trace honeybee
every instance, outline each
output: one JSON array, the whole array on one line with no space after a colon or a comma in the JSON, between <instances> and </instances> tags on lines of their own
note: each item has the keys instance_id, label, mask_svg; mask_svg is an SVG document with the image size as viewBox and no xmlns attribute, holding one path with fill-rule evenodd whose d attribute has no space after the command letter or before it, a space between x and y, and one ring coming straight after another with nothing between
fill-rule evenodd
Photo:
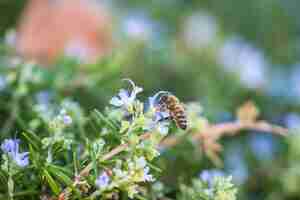
<instances>
[{"instance_id":1,"label":"honeybee","mask_svg":"<svg viewBox=\"0 0 300 200\"><path fill-rule=\"evenodd\" d=\"M161 96L158 102L158 106L159 105L161 110L163 111L167 111L170 115L170 118L175 122L177 127L183 129L184 131L187 127L187 119L185 109L181 102L180 102L178 98L173 95L169 94L166 94Z\"/></svg>"}]
</instances>

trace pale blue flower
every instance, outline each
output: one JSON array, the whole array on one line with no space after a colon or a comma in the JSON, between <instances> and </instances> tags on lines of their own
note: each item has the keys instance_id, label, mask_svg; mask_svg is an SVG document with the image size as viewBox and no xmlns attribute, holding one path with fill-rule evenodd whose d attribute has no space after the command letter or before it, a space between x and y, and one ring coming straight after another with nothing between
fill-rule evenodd
<instances>
[{"instance_id":1,"label":"pale blue flower","mask_svg":"<svg viewBox=\"0 0 300 200\"><path fill-rule=\"evenodd\" d=\"M26 167L29 163L29 152L27 152L19 153L19 146L20 140L16 139L5 139L3 143L1 145L1 149L3 152L8 154L12 160L14 160L17 165L21 167Z\"/></svg>"},{"instance_id":2,"label":"pale blue flower","mask_svg":"<svg viewBox=\"0 0 300 200\"><path fill-rule=\"evenodd\" d=\"M14 159L17 165L21 167L26 167L29 163L29 152L25 152L23 153L19 153L15 154L15 155Z\"/></svg>"},{"instance_id":3,"label":"pale blue flower","mask_svg":"<svg viewBox=\"0 0 300 200\"><path fill-rule=\"evenodd\" d=\"M119 95L114 96L110 101L110 104L115 106L118 107L122 107L126 108L126 109L133 104L136 98L137 94L143 91L143 89L135 85L134 82L129 79L124 79L128 81L129 81L132 86L132 91L130 92L124 89L121 89L118 94Z\"/></svg>"},{"instance_id":4,"label":"pale blue flower","mask_svg":"<svg viewBox=\"0 0 300 200\"><path fill-rule=\"evenodd\" d=\"M159 99L160 95L165 94L169 94L169 92L165 91L159 91L154 95L148 98L148 105L146 111L147 112L154 116L152 116L152 118L147 121L145 126L144 129L144 130L149 131L156 129L161 133L165 136L168 132L168 127L170 123L167 121L165 120L169 119L170 115L168 112L163 111L159 109Z\"/></svg>"},{"instance_id":5,"label":"pale blue flower","mask_svg":"<svg viewBox=\"0 0 300 200\"><path fill-rule=\"evenodd\" d=\"M72 124L73 121L70 115L68 115L66 109L62 109L59 114L58 117L59 120L62 121L63 124L68 126L68 125Z\"/></svg>"},{"instance_id":6,"label":"pale blue flower","mask_svg":"<svg viewBox=\"0 0 300 200\"><path fill-rule=\"evenodd\" d=\"M152 175L150 173L149 175L150 169L149 167L145 167L143 171L144 173L143 172L143 177L144 181L146 181L150 182L154 181L154 179Z\"/></svg>"},{"instance_id":7,"label":"pale blue flower","mask_svg":"<svg viewBox=\"0 0 300 200\"><path fill-rule=\"evenodd\" d=\"M103 189L105 188L109 185L110 179L110 177L106 174L108 173L104 172L99 176L97 177L99 178L97 178L95 183L97 187L101 188L99 189Z\"/></svg>"},{"instance_id":8,"label":"pale blue flower","mask_svg":"<svg viewBox=\"0 0 300 200\"><path fill-rule=\"evenodd\" d=\"M127 90L121 89L118 94L118 95L113 97L110 102L110 104L111 104L117 107L122 107L120 106L132 104L135 99L135 96L129 94L129 92Z\"/></svg>"},{"instance_id":9,"label":"pale blue flower","mask_svg":"<svg viewBox=\"0 0 300 200\"><path fill-rule=\"evenodd\" d=\"M10 153L18 151L19 145L20 140L16 139L5 139L1 145L1 150L6 153Z\"/></svg>"},{"instance_id":10,"label":"pale blue flower","mask_svg":"<svg viewBox=\"0 0 300 200\"><path fill-rule=\"evenodd\" d=\"M218 177L224 177L225 175L226 174L222 171L216 169L212 169L210 170L203 170L199 176L200 179L205 182L211 187L215 178Z\"/></svg>"},{"instance_id":11,"label":"pale blue flower","mask_svg":"<svg viewBox=\"0 0 300 200\"><path fill-rule=\"evenodd\" d=\"M157 129L162 135L166 135L168 133L169 129L170 122L166 120L170 117L169 113L165 112L163 112L157 111L156 113L155 111L153 118L147 121L145 126L143 130L150 131L154 129Z\"/></svg>"},{"instance_id":12,"label":"pale blue flower","mask_svg":"<svg viewBox=\"0 0 300 200\"><path fill-rule=\"evenodd\" d=\"M69 125L72 124L72 120L73 121L71 117L68 115L64 115L63 117L63 121L65 125Z\"/></svg>"}]
</instances>

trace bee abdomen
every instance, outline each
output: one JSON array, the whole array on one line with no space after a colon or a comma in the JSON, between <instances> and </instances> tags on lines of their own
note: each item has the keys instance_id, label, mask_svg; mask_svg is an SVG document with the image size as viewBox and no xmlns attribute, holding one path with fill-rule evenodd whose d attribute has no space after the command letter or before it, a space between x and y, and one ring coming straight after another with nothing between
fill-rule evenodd
<instances>
[{"instance_id":1,"label":"bee abdomen","mask_svg":"<svg viewBox=\"0 0 300 200\"><path fill-rule=\"evenodd\" d=\"M186 129L187 127L187 120L185 112L183 107L181 106L183 105L179 105L175 106L175 108L173 112L174 113L173 116L176 123L178 127L182 129Z\"/></svg>"},{"instance_id":2,"label":"bee abdomen","mask_svg":"<svg viewBox=\"0 0 300 200\"><path fill-rule=\"evenodd\" d=\"M183 118L179 118L175 119L176 125L180 128L184 130L187 128L187 122L186 117L181 117Z\"/></svg>"},{"instance_id":3,"label":"bee abdomen","mask_svg":"<svg viewBox=\"0 0 300 200\"><path fill-rule=\"evenodd\" d=\"M165 107L169 112L171 116L171 117L176 124L177 127L183 129L184 131L187 127L187 119L184 107L183 106L175 96L171 95L165 95L167 96L162 96L160 100L160 104L161 108L163 108Z\"/></svg>"}]
</instances>

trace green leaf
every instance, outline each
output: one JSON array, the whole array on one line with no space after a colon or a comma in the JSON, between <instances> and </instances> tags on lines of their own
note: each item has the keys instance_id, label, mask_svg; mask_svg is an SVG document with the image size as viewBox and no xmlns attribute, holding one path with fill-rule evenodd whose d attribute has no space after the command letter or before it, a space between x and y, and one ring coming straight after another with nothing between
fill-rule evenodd
<instances>
[{"instance_id":1,"label":"green leaf","mask_svg":"<svg viewBox=\"0 0 300 200\"><path fill-rule=\"evenodd\" d=\"M53 170L58 171L59 171L68 175L68 176L72 176L72 172L69 170L61 166L50 164L47 166Z\"/></svg>"},{"instance_id":2,"label":"green leaf","mask_svg":"<svg viewBox=\"0 0 300 200\"><path fill-rule=\"evenodd\" d=\"M35 134L29 131L25 132L22 132L22 134L28 141L36 150L40 150L42 147L42 143L40 138Z\"/></svg>"},{"instance_id":3,"label":"green leaf","mask_svg":"<svg viewBox=\"0 0 300 200\"><path fill-rule=\"evenodd\" d=\"M94 114L91 116L95 116L94 117L98 122L102 122L103 123L113 130L116 131L118 130L118 127L114 125L111 121L100 112L99 111L95 109L92 114Z\"/></svg>"},{"instance_id":4,"label":"green leaf","mask_svg":"<svg viewBox=\"0 0 300 200\"><path fill-rule=\"evenodd\" d=\"M40 156L38 152L34 150L34 148L32 144L29 144L29 150L30 154L29 152L30 159L32 163L33 166L37 168L38 168L44 164L43 162L40 162Z\"/></svg>"},{"instance_id":5,"label":"green leaf","mask_svg":"<svg viewBox=\"0 0 300 200\"><path fill-rule=\"evenodd\" d=\"M72 189L75 193L75 194L80 195L80 191L76 188L73 186L73 182L71 178L68 176L72 176L71 175L66 175L71 173L70 172L62 167L54 165L48 165L48 169L51 175L55 177L64 184Z\"/></svg>"},{"instance_id":6,"label":"green leaf","mask_svg":"<svg viewBox=\"0 0 300 200\"><path fill-rule=\"evenodd\" d=\"M72 179L70 178L65 174L60 171L54 169L54 168L49 167L46 169L48 169L51 175L55 177L59 180L66 185L71 185L72 183Z\"/></svg>"},{"instance_id":7,"label":"green leaf","mask_svg":"<svg viewBox=\"0 0 300 200\"><path fill-rule=\"evenodd\" d=\"M162 170L159 168L150 163L148 163L148 166L152 169L160 173L162 173Z\"/></svg>"},{"instance_id":8,"label":"green leaf","mask_svg":"<svg viewBox=\"0 0 300 200\"><path fill-rule=\"evenodd\" d=\"M52 151L54 155L56 155L64 151L64 145L63 147L64 143L63 141L58 141L60 142L56 142L52 147Z\"/></svg>"},{"instance_id":9,"label":"green leaf","mask_svg":"<svg viewBox=\"0 0 300 200\"><path fill-rule=\"evenodd\" d=\"M60 192L61 191L59 186L56 182L52 177L49 172L45 169L43 170L43 174L51 189L57 196Z\"/></svg>"}]
</instances>

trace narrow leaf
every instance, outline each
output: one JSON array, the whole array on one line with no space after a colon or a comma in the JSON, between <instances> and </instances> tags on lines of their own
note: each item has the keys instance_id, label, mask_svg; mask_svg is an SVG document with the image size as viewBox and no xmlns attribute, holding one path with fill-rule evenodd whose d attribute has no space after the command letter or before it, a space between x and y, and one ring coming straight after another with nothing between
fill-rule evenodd
<instances>
[{"instance_id":1,"label":"narrow leaf","mask_svg":"<svg viewBox=\"0 0 300 200\"><path fill-rule=\"evenodd\" d=\"M22 132L22 134L28 141L36 150L40 150L42 146L42 143L39 137L35 134L29 131L25 132Z\"/></svg>"},{"instance_id":2,"label":"narrow leaf","mask_svg":"<svg viewBox=\"0 0 300 200\"><path fill-rule=\"evenodd\" d=\"M43 172L44 176L50 187L53 192L57 195L60 193L60 188L59 186L52 177L46 169L44 169Z\"/></svg>"}]
</instances>

